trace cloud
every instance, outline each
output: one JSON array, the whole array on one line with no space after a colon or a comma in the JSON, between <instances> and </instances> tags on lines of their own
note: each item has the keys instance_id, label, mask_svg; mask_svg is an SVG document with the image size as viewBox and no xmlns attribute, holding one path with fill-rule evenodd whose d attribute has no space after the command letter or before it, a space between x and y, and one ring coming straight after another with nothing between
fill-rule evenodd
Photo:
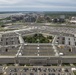
<instances>
[{"instance_id":1,"label":"cloud","mask_svg":"<svg viewBox=\"0 0 76 75\"><path fill-rule=\"evenodd\" d=\"M31 9L31 10L45 10L46 9L46 10L51 10L52 9L52 10L56 10L57 11L57 10L76 10L76 0L13 0L11 1L11 0L0 0L0 10L4 10L4 9L6 10L7 9L8 10L14 9L17 10L18 9L18 10L21 10L24 9L25 12L27 10L29 9L29 10ZM5 8L7 8L5 9ZM2 9L3 8L3 9ZM24 9L25 8L25 9Z\"/></svg>"},{"instance_id":2,"label":"cloud","mask_svg":"<svg viewBox=\"0 0 76 75\"><path fill-rule=\"evenodd\" d=\"M11 0L13 1L9 0L0 0L0 4L14 4L18 2L19 1L21 0Z\"/></svg>"}]
</instances>

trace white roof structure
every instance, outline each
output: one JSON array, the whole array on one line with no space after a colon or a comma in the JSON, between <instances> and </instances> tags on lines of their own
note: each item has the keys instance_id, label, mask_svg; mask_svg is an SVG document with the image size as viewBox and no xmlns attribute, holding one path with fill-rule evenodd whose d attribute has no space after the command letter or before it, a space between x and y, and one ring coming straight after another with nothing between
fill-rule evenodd
<instances>
[{"instance_id":1,"label":"white roof structure","mask_svg":"<svg viewBox=\"0 0 76 75\"><path fill-rule=\"evenodd\" d=\"M76 20L71 20L70 23L76 23Z\"/></svg>"}]
</instances>

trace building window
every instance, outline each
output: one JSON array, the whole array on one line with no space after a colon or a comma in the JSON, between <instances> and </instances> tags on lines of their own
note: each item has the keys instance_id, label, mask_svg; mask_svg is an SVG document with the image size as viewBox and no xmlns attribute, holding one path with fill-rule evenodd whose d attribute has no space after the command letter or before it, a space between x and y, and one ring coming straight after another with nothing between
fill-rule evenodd
<instances>
[{"instance_id":1,"label":"building window","mask_svg":"<svg viewBox=\"0 0 76 75\"><path fill-rule=\"evenodd\" d=\"M8 45L8 42L6 42L6 45Z\"/></svg>"},{"instance_id":2,"label":"building window","mask_svg":"<svg viewBox=\"0 0 76 75\"><path fill-rule=\"evenodd\" d=\"M64 40L63 42L62 40L62 44L65 44Z\"/></svg>"},{"instance_id":3,"label":"building window","mask_svg":"<svg viewBox=\"0 0 76 75\"><path fill-rule=\"evenodd\" d=\"M59 38L60 37L56 38L59 39Z\"/></svg>"},{"instance_id":4,"label":"building window","mask_svg":"<svg viewBox=\"0 0 76 75\"><path fill-rule=\"evenodd\" d=\"M75 41L75 45L76 47L76 43Z\"/></svg>"},{"instance_id":5,"label":"building window","mask_svg":"<svg viewBox=\"0 0 76 75\"><path fill-rule=\"evenodd\" d=\"M68 43L70 46L70 41Z\"/></svg>"},{"instance_id":6,"label":"building window","mask_svg":"<svg viewBox=\"0 0 76 75\"><path fill-rule=\"evenodd\" d=\"M62 40L65 40L65 37L63 37Z\"/></svg>"},{"instance_id":7,"label":"building window","mask_svg":"<svg viewBox=\"0 0 76 75\"><path fill-rule=\"evenodd\" d=\"M70 38L67 39L70 40Z\"/></svg>"},{"instance_id":8,"label":"building window","mask_svg":"<svg viewBox=\"0 0 76 75\"><path fill-rule=\"evenodd\" d=\"M8 52L8 51L7 47L5 51Z\"/></svg>"},{"instance_id":9,"label":"building window","mask_svg":"<svg viewBox=\"0 0 76 75\"><path fill-rule=\"evenodd\" d=\"M72 52L72 50L73 49L69 48L69 52Z\"/></svg>"},{"instance_id":10,"label":"building window","mask_svg":"<svg viewBox=\"0 0 76 75\"><path fill-rule=\"evenodd\" d=\"M1 41L3 41L3 39L1 37Z\"/></svg>"}]
</instances>

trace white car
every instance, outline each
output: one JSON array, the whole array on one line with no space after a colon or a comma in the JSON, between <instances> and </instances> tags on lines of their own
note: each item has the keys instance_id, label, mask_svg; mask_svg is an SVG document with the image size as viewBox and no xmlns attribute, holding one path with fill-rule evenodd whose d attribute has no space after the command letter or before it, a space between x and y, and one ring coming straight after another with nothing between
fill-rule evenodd
<instances>
[{"instance_id":1,"label":"white car","mask_svg":"<svg viewBox=\"0 0 76 75\"><path fill-rule=\"evenodd\" d=\"M60 57L61 56L65 55L63 53L59 53Z\"/></svg>"}]
</instances>

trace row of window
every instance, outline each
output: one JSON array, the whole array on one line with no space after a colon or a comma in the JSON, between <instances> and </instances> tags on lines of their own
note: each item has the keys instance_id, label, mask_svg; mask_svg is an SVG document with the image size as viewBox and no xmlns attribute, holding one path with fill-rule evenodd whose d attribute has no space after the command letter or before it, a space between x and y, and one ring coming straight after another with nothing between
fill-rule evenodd
<instances>
[{"instance_id":1,"label":"row of window","mask_svg":"<svg viewBox=\"0 0 76 75\"><path fill-rule=\"evenodd\" d=\"M57 37L57 41L56 42L58 43L65 44L65 37L60 38L62 37ZM71 42L69 37L68 40L68 45L71 45ZM76 43L75 39L76 41L75 37L74 40L75 42L74 43L76 47ZM63 40L60 40L61 39Z\"/></svg>"}]
</instances>

